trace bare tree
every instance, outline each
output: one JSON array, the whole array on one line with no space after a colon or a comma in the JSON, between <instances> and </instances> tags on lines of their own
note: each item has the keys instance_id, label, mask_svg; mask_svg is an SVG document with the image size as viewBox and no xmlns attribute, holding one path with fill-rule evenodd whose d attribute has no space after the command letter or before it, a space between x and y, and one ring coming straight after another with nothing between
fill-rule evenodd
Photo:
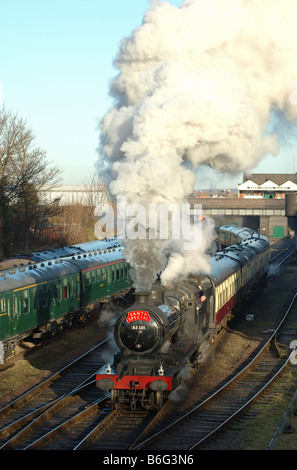
<instances>
[{"instance_id":1,"label":"bare tree","mask_svg":"<svg viewBox=\"0 0 297 470\"><path fill-rule=\"evenodd\" d=\"M81 186L83 190L78 198L73 195L72 200L68 198L67 205L61 207L61 213L56 217L52 218L51 222L59 225L60 229L60 234L59 245L68 245L92 240L96 238L94 232L94 230L97 219L95 215L95 210L98 204L104 204L109 203L108 189L106 183L95 174L90 174L89 179L83 182Z\"/></svg>"},{"instance_id":2,"label":"bare tree","mask_svg":"<svg viewBox=\"0 0 297 470\"><path fill-rule=\"evenodd\" d=\"M30 230L40 221L41 214L45 216L50 215L54 207L42 201L39 191L43 185L55 185L58 181L60 170L48 162L46 156L46 151L36 146L34 133L28 126L26 120L2 108L0 112L0 259L3 258L3 249L5 245L12 243L14 233L20 234L20 227L22 227L22 237L25 232L24 248L28 248Z\"/></svg>"},{"instance_id":3,"label":"bare tree","mask_svg":"<svg viewBox=\"0 0 297 470\"><path fill-rule=\"evenodd\" d=\"M108 188L106 182L102 179L95 173L91 173L88 180L83 181L83 185L85 188L85 204L89 207L95 209L98 204L102 204L109 203L109 193Z\"/></svg>"}]
</instances>

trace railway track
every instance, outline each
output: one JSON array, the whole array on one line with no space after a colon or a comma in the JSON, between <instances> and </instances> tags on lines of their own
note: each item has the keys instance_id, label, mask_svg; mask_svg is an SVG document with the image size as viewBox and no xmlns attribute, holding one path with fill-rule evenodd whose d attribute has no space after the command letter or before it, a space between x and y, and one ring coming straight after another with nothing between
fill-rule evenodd
<instances>
[{"instance_id":1,"label":"railway track","mask_svg":"<svg viewBox=\"0 0 297 470\"><path fill-rule=\"evenodd\" d=\"M0 449L128 449L132 450L145 449L183 449L192 450L201 447L212 437L229 423L251 403L253 399L266 389L290 361L288 344L296 337L293 308L297 314L296 295L286 314L286 328L283 322L263 347L240 372L221 385L217 391L173 421L167 422L166 405L157 416L139 409L134 413L122 406L113 411L108 398L95 387L95 374L102 365L102 349L104 342L33 389L26 394L0 410L1 427L0 432ZM291 254L287 248L282 253L283 263ZM162 420L158 431L150 431L158 420ZM191 442L189 442L189 429L193 430ZM276 270L280 263L274 259Z\"/></svg>"},{"instance_id":2,"label":"railway track","mask_svg":"<svg viewBox=\"0 0 297 470\"><path fill-rule=\"evenodd\" d=\"M55 419L51 416L51 422L52 428L45 435L43 429L43 434L33 440L25 446L21 447L25 450L49 450L53 449L57 450L61 449L74 450L85 450L89 449L96 450L126 450L130 443L134 442L138 434L144 430L152 418L152 414L141 410L137 410L131 414L131 409L122 406L115 410L112 409L109 399L105 395L98 399L98 391L97 394L97 399L84 409L73 414L69 419L65 419L65 415L61 416L59 410L57 411L58 419L61 423L54 427ZM67 412L69 412L69 404L66 404L67 408Z\"/></svg>"},{"instance_id":3,"label":"railway track","mask_svg":"<svg viewBox=\"0 0 297 470\"><path fill-rule=\"evenodd\" d=\"M103 365L102 352L108 345L109 337L87 352L55 373L38 385L5 406L0 411L1 426L0 431L0 449L23 449L28 447L42 436L96 402L100 398L105 398L95 387L95 376L99 367Z\"/></svg>"},{"instance_id":4,"label":"railway track","mask_svg":"<svg viewBox=\"0 0 297 470\"><path fill-rule=\"evenodd\" d=\"M245 366L242 370L220 386L217 391L174 421L166 425L166 406L156 415L141 410L131 413L130 408L121 406L116 410L112 410L108 399L101 400L102 408L96 403L64 423L26 448L50 449L69 448L79 450L83 449L102 450L137 450L141 449L150 450L193 450L199 448L237 416L242 413L247 406L266 389L288 364L289 358L288 354L284 354L284 349L288 350L290 342L296 337L297 325L295 319L297 311L297 293L286 314L286 318L279 326L264 345ZM162 424L161 431L151 434L149 438L144 439L149 430L160 419ZM189 442L189 429L195 431L191 433L191 442Z\"/></svg>"},{"instance_id":5,"label":"railway track","mask_svg":"<svg viewBox=\"0 0 297 470\"><path fill-rule=\"evenodd\" d=\"M292 243L290 243L282 248L282 247L276 250L271 249L271 257L270 264L271 262L271 267L269 275L281 264L291 257L295 250L295 241ZM280 258L280 260L277 259Z\"/></svg>"},{"instance_id":6,"label":"railway track","mask_svg":"<svg viewBox=\"0 0 297 470\"><path fill-rule=\"evenodd\" d=\"M91 431L75 450L89 449L96 450L127 450L130 444L132 444L140 433L144 432L154 415L150 412L140 409L138 409L133 412L132 413L130 407L124 406L119 406L118 409L111 411L110 412L104 421L103 421Z\"/></svg>"},{"instance_id":7,"label":"railway track","mask_svg":"<svg viewBox=\"0 0 297 470\"><path fill-rule=\"evenodd\" d=\"M132 450L146 449L165 450L169 449L194 450L201 448L248 408L261 394L269 388L274 381L278 379L287 366L291 363L292 357L295 357L295 352L290 346L297 338L297 295L296 293L283 319L268 340L243 368L212 394L173 421L166 423L164 418L161 430L152 432L146 438L144 434L140 435L130 448Z\"/></svg>"},{"instance_id":8,"label":"railway track","mask_svg":"<svg viewBox=\"0 0 297 470\"><path fill-rule=\"evenodd\" d=\"M143 431L152 418L153 414L140 410L131 414L131 408L120 407L116 410L112 410L110 400L106 393L96 388L95 381L96 372L103 366L102 351L108 340L105 340L72 363L68 365L31 390L0 410L1 427L0 432L0 450L35 450L60 449L77 450L90 448L95 449L105 449L109 448L122 449L127 449L128 445L135 440L138 434Z\"/></svg>"}]
</instances>

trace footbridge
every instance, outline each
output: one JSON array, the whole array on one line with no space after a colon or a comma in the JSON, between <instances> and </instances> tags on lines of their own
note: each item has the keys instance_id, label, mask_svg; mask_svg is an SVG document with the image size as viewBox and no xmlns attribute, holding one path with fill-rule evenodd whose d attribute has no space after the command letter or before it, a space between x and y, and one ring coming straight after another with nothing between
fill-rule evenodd
<instances>
[{"instance_id":1,"label":"footbridge","mask_svg":"<svg viewBox=\"0 0 297 470\"><path fill-rule=\"evenodd\" d=\"M195 207L202 210L202 215L213 217L216 221L217 225L221 225L225 223L237 223L238 225L247 226L256 230L272 238L282 238L288 235L290 229L295 230L295 217L291 217L286 210L286 199L263 199L231 198L199 198L191 196L187 199L191 206L192 213Z\"/></svg>"}]
</instances>

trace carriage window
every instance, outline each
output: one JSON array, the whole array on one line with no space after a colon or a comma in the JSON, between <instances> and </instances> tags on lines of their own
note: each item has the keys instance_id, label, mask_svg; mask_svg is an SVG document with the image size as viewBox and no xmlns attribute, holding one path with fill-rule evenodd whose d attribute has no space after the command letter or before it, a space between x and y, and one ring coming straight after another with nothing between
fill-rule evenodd
<instances>
[{"instance_id":1,"label":"carriage window","mask_svg":"<svg viewBox=\"0 0 297 470\"><path fill-rule=\"evenodd\" d=\"M73 297L74 293L74 285L73 278L70 282L69 291L69 296L72 297Z\"/></svg>"},{"instance_id":2,"label":"carriage window","mask_svg":"<svg viewBox=\"0 0 297 470\"><path fill-rule=\"evenodd\" d=\"M60 283L58 283L56 287L57 291L56 298L58 303L61 302L62 298L62 289Z\"/></svg>"},{"instance_id":3,"label":"carriage window","mask_svg":"<svg viewBox=\"0 0 297 470\"><path fill-rule=\"evenodd\" d=\"M67 299L68 297L68 287L66 284L64 287L64 299Z\"/></svg>"},{"instance_id":4,"label":"carriage window","mask_svg":"<svg viewBox=\"0 0 297 470\"><path fill-rule=\"evenodd\" d=\"M1 298L1 311L2 313L6 311L6 303L5 298Z\"/></svg>"},{"instance_id":5,"label":"carriage window","mask_svg":"<svg viewBox=\"0 0 297 470\"><path fill-rule=\"evenodd\" d=\"M39 308L39 294L37 289L34 289L34 298L33 300L34 310L38 310Z\"/></svg>"},{"instance_id":6,"label":"carriage window","mask_svg":"<svg viewBox=\"0 0 297 470\"><path fill-rule=\"evenodd\" d=\"M18 308L18 295L15 295L13 301L13 315L19 314L18 313L19 309Z\"/></svg>"},{"instance_id":7,"label":"carriage window","mask_svg":"<svg viewBox=\"0 0 297 470\"><path fill-rule=\"evenodd\" d=\"M99 269L97 269L97 278L99 282L101 279L101 270Z\"/></svg>"},{"instance_id":8,"label":"carriage window","mask_svg":"<svg viewBox=\"0 0 297 470\"><path fill-rule=\"evenodd\" d=\"M119 280L120 278L120 271L117 267L116 274L116 279Z\"/></svg>"},{"instance_id":9,"label":"carriage window","mask_svg":"<svg viewBox=\"0 0 297 470\"><path fill-rule=\"evenodd\" d=\"M102 280L106 280L106 268L103 268L102 273Z\"/></svg>"},{"instance_id":10,"label":"carriage window","mask_svg":"<svg viewBox=\"0 0 297 470\"><path fill-rule=\"evenodd\" d=\"M45 285L44 284L43 289L42 295L43 303L42 301L43 307L49 306L48 305L48 299L47 286Z\"/></svg>"},{"instance_id":11,"label":"carriage window","mask_svg":"<svg viewBox=\"0 0 297 470\"><path fill-rule=\"evenodd\" d=\"M28 292L26 289L23 294L23 306L24 314L28 313L29 311L30 302L29 301Z\"/></svg>"},{"instance_id":12,"label":"carriage window","mask_svg":"<svg viewBox=\"0 0 297 470\"><path fill-rule=\"evenodd\" d=\"M92 283L96 283L96 272L94 269L91 274L92 276Z\"/></svg>"},{"instance_id":13,"label":"carriage window","mask_svg":"<svg viewBox=\"0 0 297 470\"><path fill-rule=\"evenodd\" d=\"M88 286L90 283L90 273L88 273L90 272L86 273L85 281L85 285Z\"/></svg>"}]
</instances>

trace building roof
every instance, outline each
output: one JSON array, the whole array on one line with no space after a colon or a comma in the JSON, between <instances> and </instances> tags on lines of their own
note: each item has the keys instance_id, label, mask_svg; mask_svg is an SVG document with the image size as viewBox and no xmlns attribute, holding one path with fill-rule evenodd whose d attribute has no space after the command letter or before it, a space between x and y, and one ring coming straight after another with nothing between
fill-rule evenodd
<instances>
[{"instance_id":1,"label":"building roof","mask_svg":"<svg viewBox=\"0 0 297 470\"><path fill-rule=\"evenodd\" d=\"M270 181L274 183L279 186L289 181L293 183L297 184L297 173L289 174L245 174L244 172L243 179L243 183L249 180L256 184L258 186L262 185L263 184L268 181Z\"/></svg>"},{"instance_id":2,"label":"building roof","mask_svg":"<svg viewBox=\"0 0 297 470\"><path fill-rule=\"evenodd\" d=\"M62 185L50 187L46 186L42 187L43 194L46 200L50 203L58 200L60 205L70 205L81 204L85 206L95 206L101 203L108 203L107 198L106 191L99 186L77 185Z\"/></svg>"}]
</instances>

